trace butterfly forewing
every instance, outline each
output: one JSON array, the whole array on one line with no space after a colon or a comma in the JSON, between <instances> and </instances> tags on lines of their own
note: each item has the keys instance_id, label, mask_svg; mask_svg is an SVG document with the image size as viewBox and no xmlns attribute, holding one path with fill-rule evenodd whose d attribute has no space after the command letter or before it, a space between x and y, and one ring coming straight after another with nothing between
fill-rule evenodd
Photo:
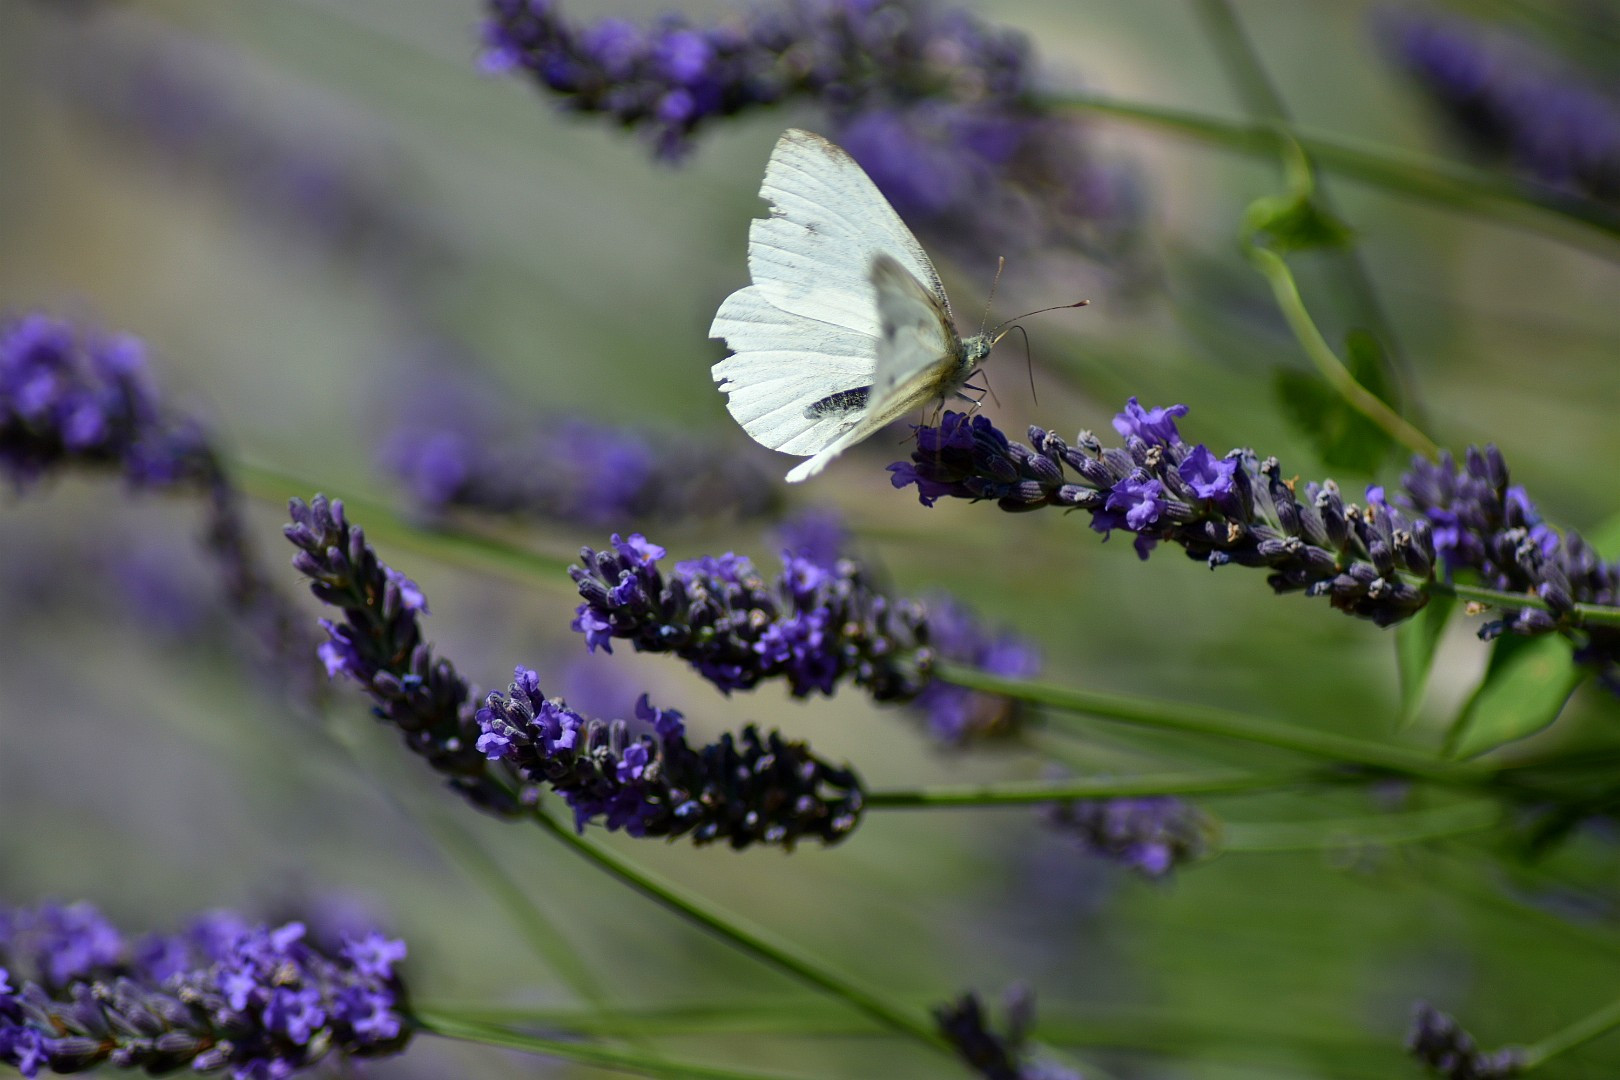
<instances>
[{"instance_id":1,"label":"butterfly forewing","mask_svg":"<svg viewBox=\"0 0 1620 1080\"><path fill-rule=\"evenodd\" d=\"M949 307L938 274L921 246L860 166L843 150L820 136L792 129L781 136L767 166L760 194L771 205L772 215L751 224L748 264L753 282L775 306L805 317L851 328L875 337L878 332L870 282L870 268L875 257L887 254L938 297L948 313Z\"/></svg>"}]
</instances>

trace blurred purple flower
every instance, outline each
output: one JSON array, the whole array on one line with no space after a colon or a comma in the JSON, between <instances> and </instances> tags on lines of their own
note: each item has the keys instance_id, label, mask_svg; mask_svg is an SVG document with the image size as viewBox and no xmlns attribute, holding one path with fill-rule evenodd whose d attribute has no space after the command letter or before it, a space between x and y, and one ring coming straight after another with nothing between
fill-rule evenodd
<instances>
[{"instance_id":1,"label":"blurred purple flower","mask_svg":"<svg viewBox=\"0 0 1620 1080\"><path fill-rule=\"evenodd\" d=\"M649 133L658 154L672 160L688 153L699 130L718 119L799 99L809 99L826 109L834 136L858 160L903 216L942 241L969 250L997 244L1028 248L1050 239L1098 249L1119 247L1136 215L1120 172L1096 166L1074 121L1045 113L1033 103L1031 51L1022 35L995 29L966 12L943 8L927 0L780 0L701 28L670 15L645 32L614 18L581 27L566 21L556 0L489 0L484 69L497 72L523 70L571 111L598 114Z\"/></svg>"},{"instance_id":2,"label":"blurred purple flower","mask_svg":"<svg viewBox=\"0 0 1620 1080\"><path fill-rule=\"evenodd\" d=\"M1606 201L1620 200L1620 100L1597 78L1584 76L1568 61L1498 27L1454 14L1385 12L1376 27L1388 53L1418 81L1454 128L1476 152L1503 159L1535 179Z\"/></svg>"},{"instance_id":3,"label":"blurred purple flower","mask_svg":"<svg viewBox=\"0 0 1620 1080\"><path fill-rule=\"evenodd\" d=\"M43 1070L76 1073L102 1064L156 1074L187 1068L202 1074L230 1069L236 1077L285 1077L314 1066L334 1052L348 1059L398 1054L410 1039L401 984L392 966L405 957L405 945L370 931L336 956L307 944L299 922L278 927L252 926L224 912L203 916L176 935L150 935L132 945L89 904L0 910L0 1060L31 1078Z\"/></svg>"}]
</instances>

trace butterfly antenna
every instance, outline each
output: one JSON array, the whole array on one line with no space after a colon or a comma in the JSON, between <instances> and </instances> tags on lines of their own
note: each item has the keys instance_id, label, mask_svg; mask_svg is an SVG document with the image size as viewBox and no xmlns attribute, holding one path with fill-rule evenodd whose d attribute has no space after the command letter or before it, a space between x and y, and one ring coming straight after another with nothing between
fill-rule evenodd
<instances>
[{"instance_id":1,"label":"butterfly antenna","mask_svg":"<svg viewBox=\"0 0 1620 1080\"><path fill-rule=\"evenodd\" d=\"M1002 323L993 331L993 342L997 342L1011 330L1010 324L1014 324L1018 320L1038 314L1059 310L1065 310L1083 307L1090 305L1090 299L1085 299L1073 303L1040 309L1017 316ZM1003 331L1004 327L1009 328Z\"/></svg>"},{"instance_id":2,"label":"butterfly antenna","mask_svg":"<svg viewBox=\"0 0 1620 1080\"><path fill-rule=\"evenodd\" d=\"M980 334L982 335L988 322L988 318L999 281L1005 266L1005 257L998 257L998 267L994 276L981 320Z\"/></svg>"},{"instance_id":3,"label":"butterfly antenna","mask_svg":"<svg viewBox=\"0 0 1620 1080\"><path fill-rule=\"evenodd\" d=\"M1014 329L1020 332L1025 342L1026 352L1026 366L1034 405L1039 406L1038 395L1033 377L1032 352L1029 337L1025 328L1020 325L1016 324L1009 328L1009 332Z\"/></svg>"}]
</instances>

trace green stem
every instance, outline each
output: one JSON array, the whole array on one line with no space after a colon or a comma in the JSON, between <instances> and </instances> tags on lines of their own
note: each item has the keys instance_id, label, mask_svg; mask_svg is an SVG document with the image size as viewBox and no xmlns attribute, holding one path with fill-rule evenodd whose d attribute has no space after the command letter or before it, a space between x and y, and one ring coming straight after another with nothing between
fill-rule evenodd
<instances>
[{"instance_id":1,"label":"green stem","mask_svg":"<svg viewBox=\"0 0 1620 1080\"><path fill-rule=\"evenodd\" d=\"M1006 696L1066 712L1081 713L1141 726L1221 737L1266 745L1338 762L1366 766L1442 783L1475 786L1489 781L1491 773L1482 767L1443 762L1420 750L1392 744L1375 743L1294 725L1282 724L1216 708L1184 703L1172 703L1098 691L1087 691L998 676L950 663L939 663L934 675L946 683Z\"/></svg>"},{"instance_id":2,"label":"green stem","mask_svg":"<svg viewBox=\"0 0 1620 1080\"><path fill-rule=\"evenodd\" d=\"M491 571L527 583L557 588L559 581L567 582L566 571L572 560L536 552L497 539L458 532L433 530L412 524L383 503L360 496L343 495L342 500L352 519L363 524L368 536L455 565ZM321 490L331 494L332 485L269 467L236 461L229 463L228 471L245 495L284 507L291 496L306 498Z\"/></svg>"},{"instance_id":3,"label":"green stem","mask_svg":"<svg viewBox=\"0 0 1620 1080\"><path fill-rule=\"evenodd\" d=\"M412 1018L420 1030L446 1038L538 1054L630 1074L681 1080L786 1080L781 1074L762 1074L701 1065L676 1063L642 1053L513 1032L500 1026L417 1010Z\"/></svg>"},{"instance_id":4,"label":"green stem","mask_svg":"<svg viewBox=\"0 0 1620 1080\"><path fill-rule=\"evenodd\" d=\"M1532 608L1539 610L1551 610L1550 606L1538 596L1530 593L1505 592L1476 586L1449 583L1437 581L1419 582L1433 593L1452 596L1465 601L1506 609ZM1614 627L1620 627L1620 608L1586 603L1576 603L1569 619L1575 624Z\"/></svg>"},{"instance_id":5,"label":"green stem","mask_svg":"<svg viewBox=\"0 0 1620 1080\"><path fill-rule=\"evenodd\" d=\"M1295 772L1269 774L1237 773L1173 773L1118 777L1089 777L1059 781L1021 782L870 791L863 797L866 808L947 808L1013 806L1065 800L1173 795L1230 795L1275 790L1319 778L1319 774Z\"/></svg>"},{"instance_id":6,"label":"green stem","mask_svg":"<svg viewBox=\"0 0 1620 1080\"><path fill-rule=\"evenodd\" d=\"M729 944L848 1004L892 1029L943 1053L953 1054L922 1012L884 1000L878 993L829 968L814 957L761 928L754 926L619 856L607 848L562 825L538 810L533 817L544 831L587 860L663 906L707 930Z\"/></svg>"},{"instance_id":7,"label":"green stem","mask_svg":"<svg viewBox=\"0 0 1620 1080\"><path fill-rule=\"evenodd\" d=\"M1439 447L1422 432L1359 383L1339 359L1316 325L1303 301L1292 273L1283 257L1270 250L1253 244L1245 244L1245 253L1271 285L1274 297L1296 339L1319 372L1343 399L1397 442L1413 452L1433 460L1439 456Z\"/></svg>"},{"instance_id":8,"label":"green stem","mask_svg":"<svg viewBox=\"0 0 1620 1080\"><path fill-rule=\"evenodd\" d=\"M1591 1014L1525 1048L1525 1070L1538 1068L1549 1060L1605 1035L1620 1026L1620 997Z\"/></svg>"},{"instance_id":9,"label":"green stem","mask_svg":"<svg viewBox=\"0 0 1620 1080\"><path fill-rule=\"evenodd\" d=\"M1292 118L1283 97L1274 84L1230 0L1196 0L1196 9L1206 26L1229 76L1250 117L1262 122L1289 123ZM1399 400L1409 400L1410 386L1399 344L1359 247L1351 246L1336 264L1356 306L1363 312L1385 349L1384 370L1399 389ZM1341 216L1330 191L1322 184L1314 161L1307 161L1317 204L1332 217Z\"/></svg>"},{"instance_id":10,"label":"green stem","mask_svg":"<svg viewBox=\"0 0 1620 1080\"><path fill-rule=\"evenodd\" d=\"M1592 201L1491 174L1458 163L1314 131L1290 123L1230 121L1180 109L1111 99L1093 94L1075 93L1042 98L1041 104L1051 108L1085 112L1192 138L1226 149L1255 156L1273 156L1287 139L1295 141L1321 168L1373 185L1578 244L1608 258L1620 258L1620 214Z\"/></svg>"},{"instance_id":11,"label":"green stem","mask_svg":"<svg viewBox=\"0 0 1620 1080\"><path fill-rule=\"evenodd\" d=\"M1223 824L1219 851L1234 853L1276 853L1341 849L1361 845L1397 845L1422 843L1488 830L1502 823L1502 809L1495 801L1479 800L1435 809L1325 821L1254 824Z\"/></svg>"}]
</instances>

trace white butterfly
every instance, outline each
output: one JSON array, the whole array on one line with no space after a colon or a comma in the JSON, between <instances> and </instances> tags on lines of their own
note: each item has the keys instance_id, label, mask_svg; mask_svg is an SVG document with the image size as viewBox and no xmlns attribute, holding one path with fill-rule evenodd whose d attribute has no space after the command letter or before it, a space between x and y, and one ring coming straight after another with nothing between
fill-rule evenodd
<instances>
[{"instance_id":1,"label":"white butterfly","mask_svg":"<svg viewBox=\"0 0 1620 1080\"><path fill-rule=\"evenodd\" d=\"M752 438L768 448L810 458L787 473L787 482L800 482L820 472L838 454L905 414L956 393L999 338L986 334L959 338L941 280L920 244L859 165L841 148L813 133L791 128L780 137L769 161L760 194L771 206L771 217L752 221L747 258L753 285L734 292L720 306L709 333L724 340L734 354L711 368L732 414Z\"/></svg>"}]
</instances>

